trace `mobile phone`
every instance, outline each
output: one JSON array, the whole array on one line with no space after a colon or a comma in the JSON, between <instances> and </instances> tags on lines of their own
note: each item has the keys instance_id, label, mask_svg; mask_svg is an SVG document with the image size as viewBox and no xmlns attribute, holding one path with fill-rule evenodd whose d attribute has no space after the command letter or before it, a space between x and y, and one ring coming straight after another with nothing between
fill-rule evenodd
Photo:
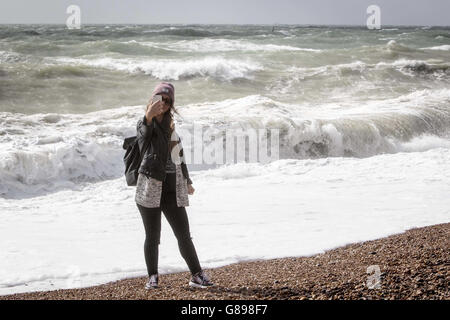
<instances>
[{"instance_id":1,"label":"mobile phone","mask_svg":"<svg viewBox=\"0 0 450 320\"><path fill-rule=\"evenodd\" d=\"M152 100L152 104L157 101L162 101L162 96L160 95L155 95Z\"/></svg>"}]
</instances>

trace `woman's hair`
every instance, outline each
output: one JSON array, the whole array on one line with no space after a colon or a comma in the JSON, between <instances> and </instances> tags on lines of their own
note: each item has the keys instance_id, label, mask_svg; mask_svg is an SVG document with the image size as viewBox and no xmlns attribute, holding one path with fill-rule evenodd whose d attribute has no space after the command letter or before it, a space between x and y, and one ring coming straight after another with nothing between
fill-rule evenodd
<instances>
[{"instance_id":1,"label":"woman's hair","mask_svg":"<svg viewBox=\"0 0 450 320\"><path fill-rule=\"evenodd\" d=\"M168 110L166 111L168 114L170 118L169 127L169 138L168 136L170 143L170 152L174 146L179 142L175 141L170 141L171 138L174 130L175 130L175 125L173 115L171 111L173 110L173 112L174 112L180 116L180 115L177 110L178 109L175 109L173 101L170 98L170 106Z\"/></svg>"},{"instance_id":2,"label":"woman's hair","mask_svg":"<svg viewBox=\"0 0 450 320\"><path fill-rule=\"evenodd\" d=\"M174 112L181 117L180 113L178 111L174 106L174 104L173 100L169 98L170 104L169 103L169 108L166 112L168 115L170 119L169 121L168 132L168 136L169 140L171 139L173 131L175 130L175 125L173 116L172 111ZM177 143L177 141L171 141L170 144L170 151ZM147 109L149 106L150 105L147 105Z\"/></svg>"},{"instance_id":3,"label":"woman's hair","mask_svg":"<svg viewBox=\"0 0 450 320\"><path fill-rule=\"evenodd\" d=\"M170 100L170 106L168 110L167 111L170 117L170 123L169 127L170 133L171 135L174 129L175 129L175 125L172 112L171 112L172 110L179 115L178 111L175 109L173 101L169 98Z\"/></svg>"}]
</instances>

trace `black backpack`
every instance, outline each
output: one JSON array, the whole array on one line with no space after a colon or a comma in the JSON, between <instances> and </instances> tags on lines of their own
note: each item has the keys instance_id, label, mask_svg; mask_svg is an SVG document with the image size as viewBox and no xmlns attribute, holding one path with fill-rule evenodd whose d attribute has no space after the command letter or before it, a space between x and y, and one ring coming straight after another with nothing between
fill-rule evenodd
<instances>
[{"instance_id":1,"label":"black backpack","mask_svg":"<svg viewBox=\"0 0 450 320\"><path fill-rule=\"evenodd\" d=\"M141 154L139 149L138 140L136 136L131 136L133 137L128 137L124 139L123 147L126 151L125 155L124 155L123 159L125 166L125 175L126 181L128 186L137 186L138 171L145 151ZM144 151L146 148L144 145Z\"/></svg>"}]
</instances>

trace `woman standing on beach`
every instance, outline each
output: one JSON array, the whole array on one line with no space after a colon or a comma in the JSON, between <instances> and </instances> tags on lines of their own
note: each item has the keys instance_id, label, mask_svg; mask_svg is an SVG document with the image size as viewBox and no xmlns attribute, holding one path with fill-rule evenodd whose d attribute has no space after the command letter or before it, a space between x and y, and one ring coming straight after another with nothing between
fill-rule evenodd
<instances>
[{"instance_id":1,"label":"woman standing on beach","mask_svg":"<svg viewBox=\"0 0 450 320\"><path fill-rule=\"evenodd\" d=\"M146 236L144 247L145 258L149 279L145 287L146 289L157 288L158 284L158 260L161 225L161 211L163 212L177 239L180 252L187 264L192 275L189 284L190 286L203 288L213 285L206 273L201 268L190 233L187 213L185 207L189 205L188 194L192 195L194 191L184 158L181 140L176 133L172 111L177 112L174 108L174 86L167 82L162 82L155 87L144 117L137 122L137 137L140 149L144 154L139 170L135 200L143 220ZM161 95L163 100L153 100L154 95Z\"/></svg>"}]
</instances>

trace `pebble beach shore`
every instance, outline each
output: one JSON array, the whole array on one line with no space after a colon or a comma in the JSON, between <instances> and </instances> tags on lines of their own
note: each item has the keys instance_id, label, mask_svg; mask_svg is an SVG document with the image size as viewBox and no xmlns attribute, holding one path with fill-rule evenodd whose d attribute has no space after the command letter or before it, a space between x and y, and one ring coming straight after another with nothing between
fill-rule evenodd
<instances>
[{"instance_id":1,"label":"pebble beach shore","mask_svg":"<svg viewBox=\"0 0 450 320\"><path fill-rule=\"evenodd\" d=\"M193 289L188 286L190 274L186 272L160 275L160 288L149 291L144 290L146 277L127 279L87 288L25 293L0 296L0 300L11 299L171 299L292 299L296 300L313 299L441 299L448 300L450 296L450 223L412 229L403 233L376 240L352 244L309 257L292 257L277 259L244 262L206 270L216 286L205 289ZM368 288L367 281L373 272L367 273L368 266L379 266L380 276L379 288Z\"/></svg>"}]
</instances>

